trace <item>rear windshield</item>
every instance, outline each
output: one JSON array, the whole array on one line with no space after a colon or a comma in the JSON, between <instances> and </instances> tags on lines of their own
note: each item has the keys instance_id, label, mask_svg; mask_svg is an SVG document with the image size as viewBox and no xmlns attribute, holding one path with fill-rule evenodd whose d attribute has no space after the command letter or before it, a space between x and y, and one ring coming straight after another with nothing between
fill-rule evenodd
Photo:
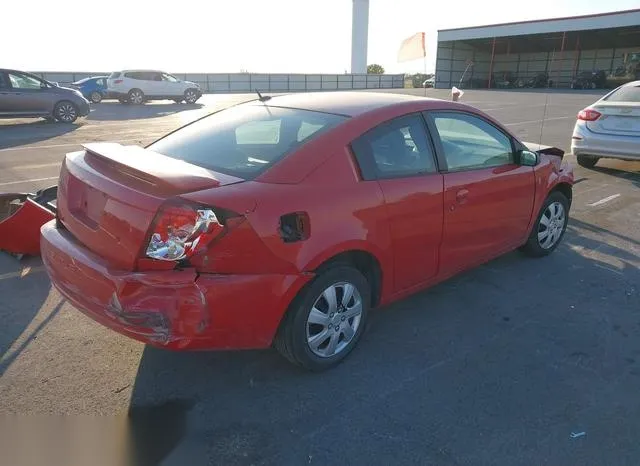
<instances>
[{"instance_id":1,"label":"rear windshield","mask_svg":"<svg viewBox=\"0 0 640 466\"><path fill-rule=\"evenodd\" d=\"M337 125L348 118L344 116L298 109L271 107L264 105L242 105L227 109L204 118L184 127L152 144L148 148L158 153L215 171L246 179L257 176L278 161L315 136Z\"/></svg>"},{"instance_id":2,"label":"rear windshield","mask_svg":"<svg viewBox=\"0 0 640 466\"><path fill-rule=\"evenodd\" d=\"M604 99L605 101L618 102L640 102L640 85L634 85L632 86L625 86L620 88L612 93Z\"/></svg>"}]
</instances>

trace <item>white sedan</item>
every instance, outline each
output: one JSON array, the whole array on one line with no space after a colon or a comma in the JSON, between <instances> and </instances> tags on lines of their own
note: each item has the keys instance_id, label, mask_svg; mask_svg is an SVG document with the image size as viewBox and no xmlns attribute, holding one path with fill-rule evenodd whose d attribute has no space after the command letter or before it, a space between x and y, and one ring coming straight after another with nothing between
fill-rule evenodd
<instances>
[{"instance_id":1,"label":"white sedan","mask_svg":"<svg viewBox=\"0 0 640 466\"><path fill-rule=\"evenodd\" d=\"M590 106L579 112L571 140L571 151L577 158L578 164L584 167L593 168L600 158L609 158L627 160L640 160L640 81L633 81L620 86L603 97Z\"/></svg>"}]
</instances>

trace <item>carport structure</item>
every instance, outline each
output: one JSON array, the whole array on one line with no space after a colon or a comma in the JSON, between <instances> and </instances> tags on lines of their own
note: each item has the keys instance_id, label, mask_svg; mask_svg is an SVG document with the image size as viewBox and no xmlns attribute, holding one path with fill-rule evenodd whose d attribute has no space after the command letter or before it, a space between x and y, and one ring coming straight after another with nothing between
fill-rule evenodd
<instances>
[{"instance_id":1,"label":"carport structure","mask_svg":"<svg viewBox=\"0 0 640 466\"><path fill-rule=\"evenodd\" d=\"M438 31L438 44L436 66L436 88L456 86L482 88L496 87L496 82L504 80L505 75L510 74L523 83L541 73L547 73L553 87L569 87L574 76L584 71L601 70L608 75L624 64L625 58L630 53L640 51L640 9L592 15L441 30Z\"/></svg>"}]
</instances>

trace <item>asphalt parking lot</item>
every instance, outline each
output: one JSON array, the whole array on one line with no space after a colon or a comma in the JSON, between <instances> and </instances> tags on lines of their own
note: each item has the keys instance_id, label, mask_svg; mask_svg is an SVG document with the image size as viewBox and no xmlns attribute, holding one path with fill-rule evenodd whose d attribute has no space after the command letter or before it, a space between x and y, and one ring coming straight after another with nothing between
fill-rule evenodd
<instances>
[{"instance_id":1,"label":"asphalt parking lot","mask_svg":"<svg viewBox=\"0 0 640 466\"><path fill-rule=\"evenodd\" d=\"M515 252L373 314L369 330L352 356L335 370L320 374L306 374L295 369L274 352L174 353L148 348L103 328L69 306L51 286L37 259L21 262L0 254L0 414L80 414L121 416L129 412L153 425L151 445L134 464L196 465L415 464L454 465L636 465L640 463L640 169L640 163L602 160L592 171L578 167L570 154L577 180L570 222L563 244L547 259L531 260ZM193 106L157 102L134 108L109 101L95 105L89 117L69 126L29 120L0 120L0 191L32 191L55 183L63 154L79 148L82 142L105 141L145 144L200 115L254 96L207 96ZM523 139L568 149L576 113L599 96L593 92L469 91L461 99L488 112L513 129ZM446 97L445 91L427 90L429 96Z\"/></svg>"}]
</instances>

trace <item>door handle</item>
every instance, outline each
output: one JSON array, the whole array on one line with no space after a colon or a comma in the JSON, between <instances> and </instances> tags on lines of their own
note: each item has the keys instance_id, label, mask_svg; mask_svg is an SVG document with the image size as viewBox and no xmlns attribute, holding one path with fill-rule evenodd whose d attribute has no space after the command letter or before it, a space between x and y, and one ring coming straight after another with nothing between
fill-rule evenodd
<instances>
[{"instance_id":1,"label":"door handle","mask_svg":"<svg viewBox=\"0 0 640 466\"><path fill-rule=\"evenodd\" d=\"M456 194L456 199L457 203L461 204L466 202L468 194L469 193L467 189L460 189Z\"/></svg>"}]
</instances>

